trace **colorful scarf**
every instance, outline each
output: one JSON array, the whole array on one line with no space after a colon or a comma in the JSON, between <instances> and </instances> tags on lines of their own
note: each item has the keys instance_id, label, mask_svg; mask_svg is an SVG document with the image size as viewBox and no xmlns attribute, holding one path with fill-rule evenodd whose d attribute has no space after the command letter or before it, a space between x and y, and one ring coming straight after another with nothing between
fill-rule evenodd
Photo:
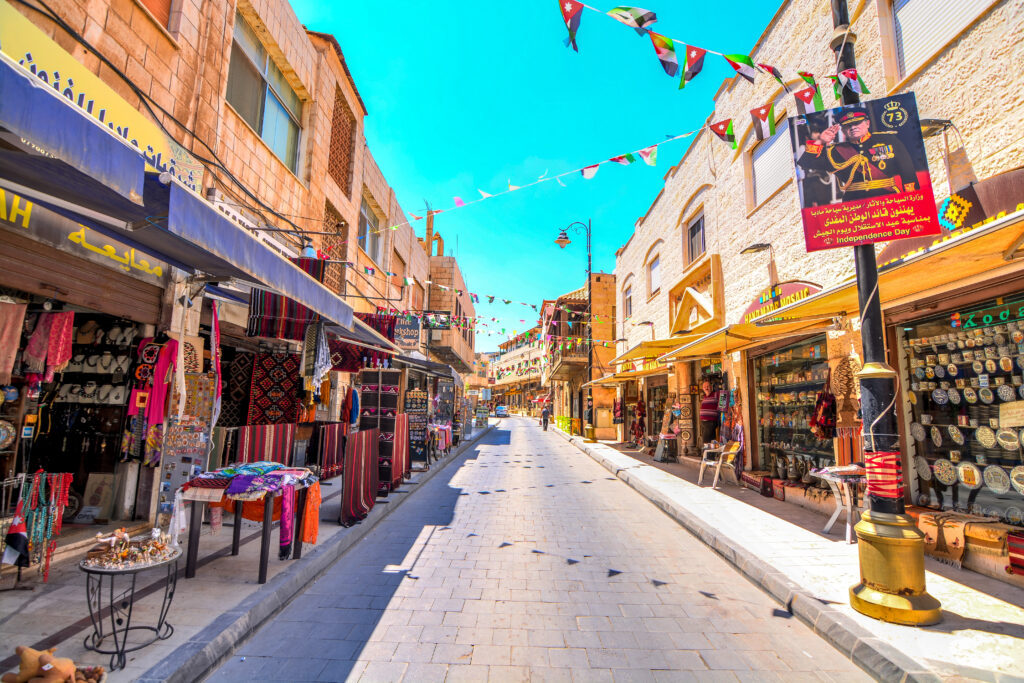
<instances>
[{"instance_id":1,"label":"colorful scarf","mask_svg":"<svg viewBox=\"0 0 1024 683\"><path fill-rule=\"evenodd\" d=\"M279 540L280 544L279 559L288 559L291 553L292 541L294 534L295 510L295 489L294 485L290 484L283 487L282 494L282 503L279 532Z\"/></svg>"},{"instance_id":2,"label":"colorful scarf","mask_svg":"<svg viewBox=\"0 0 1024 683\"><path fill-rule=\"evenodd\" d=\"M303 519L302 542L310 544L316 544L318 539L319 519L320 506L322 501L320 484L318 480L308 488Z\"/></svg>"},{"instance_id":3,"label":"colorful scarf","mask_svg":"<svg viewBox=\"0 0 1024 683\"><path fill-rule=\"evenodd\" d=\"M0 384L6 384L10 382L15 357L20 344L20 338L24 323L26 304L0 303Z\"/></svg>"},{"instance_id":4,"label":"colorful scarf","mask_svg":"<svg viewBox=\"0 0 1024 683\"><path fill-rule=\"evenodd\" d=\"M28 372L41 374L45 371L49 342L49 336L53 318L50 314L43 314L39 316L34 330L23 352L23 361Z\"/></svg>"},{"instance_id":5,"label":"colorful scarf","mask_svg":"<svg viewBox=\"0 0 1024 683\"><path fill-rule=\"evenodd\" d=\"M46 372L44 378L47 383L53 381L54 372L63 371L67 366L72 354L72 339L74 320L74 311L63 311L47 315L51 317L51 322L47 350Z\"/></svg>"}]
</instances>

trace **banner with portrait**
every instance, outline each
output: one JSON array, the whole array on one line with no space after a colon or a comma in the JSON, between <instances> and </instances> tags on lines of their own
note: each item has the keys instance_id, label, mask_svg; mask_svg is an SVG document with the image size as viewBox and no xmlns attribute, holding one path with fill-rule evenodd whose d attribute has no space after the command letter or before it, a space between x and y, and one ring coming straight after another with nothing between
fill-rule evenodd
<instances>
[{"instance_id":1,"label":"banner with portrait","mask_svg":"<svg viewBox=\"0 0 1024 683\"><path fill-rule=\"evenodd\" d=\"M795 156L798 189L807 251L813 251L939 234L940 230L914 93L907 93L792 117L789 128Z\"/></svg>"}]
</instances>

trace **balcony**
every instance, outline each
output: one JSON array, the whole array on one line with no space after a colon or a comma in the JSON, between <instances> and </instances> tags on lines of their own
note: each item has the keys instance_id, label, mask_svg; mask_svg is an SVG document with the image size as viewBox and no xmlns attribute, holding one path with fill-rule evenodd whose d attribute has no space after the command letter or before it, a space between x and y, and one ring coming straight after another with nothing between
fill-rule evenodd
<instances>
[{"instance_id":1,"label":"balcony","mask_svg":"<svg viewBox=\"0 0 1024 683\"><path fill-rule=\"evenodd\" d=\"M569 380L572 375L585 371L589 358L589 351L587 347L583 346L570 349L557 349L552 353L550 379L560 381Z\"/></svg>"}]
</instances>

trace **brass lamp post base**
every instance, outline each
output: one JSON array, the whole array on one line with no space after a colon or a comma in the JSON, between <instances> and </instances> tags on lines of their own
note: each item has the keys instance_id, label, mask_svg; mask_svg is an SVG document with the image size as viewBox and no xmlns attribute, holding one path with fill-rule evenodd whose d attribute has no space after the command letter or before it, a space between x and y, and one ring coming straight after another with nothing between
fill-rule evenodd
<instances>
[{"instance_id":1,"label":"brass lamp post base","mask_svg":"<svg viewBox=\"0 0 1024 683\"><path fill-rule=\"evenodd\" d=\"M595 437L595 429L593 425L588 423L584 428L584 442L589 443L596 443L597 441Z\"/></svg>"},{"instance_id":2,"label":"brass lamp post base","mask_svg":"<svg viewBox=\"0 0 1024 683\"><path fill-rule=\"evenodd\" d=\"M858 546L862 581L850 589L851 606L862 614L891 623L922 626L938 623L941 619L941 606L939 601L927 593L925 585L923 536L909 515L865 511L855 529L859 542Z\"/></svg>"}]
</instances>

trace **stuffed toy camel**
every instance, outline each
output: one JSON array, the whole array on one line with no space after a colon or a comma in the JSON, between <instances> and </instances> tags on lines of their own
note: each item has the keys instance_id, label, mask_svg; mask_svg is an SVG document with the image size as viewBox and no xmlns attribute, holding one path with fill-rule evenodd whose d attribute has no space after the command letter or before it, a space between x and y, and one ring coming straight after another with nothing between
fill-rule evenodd
<instances>
[{"instance_id":1,"label":"stuffed toy camel","mask_svg":"<svg viewBox=\"0 0 1024 683\"><path fill-rule=\"evenodd\" d=\"M19 673L8 673L0 677L1 683L47 683L66 682L71 683L75 681L76 668L74 663L71 659L54 657L55 648L43 651L38 651L26 646L18 646L15 651L20 658Z\"/></svg>"}]
</instances>

